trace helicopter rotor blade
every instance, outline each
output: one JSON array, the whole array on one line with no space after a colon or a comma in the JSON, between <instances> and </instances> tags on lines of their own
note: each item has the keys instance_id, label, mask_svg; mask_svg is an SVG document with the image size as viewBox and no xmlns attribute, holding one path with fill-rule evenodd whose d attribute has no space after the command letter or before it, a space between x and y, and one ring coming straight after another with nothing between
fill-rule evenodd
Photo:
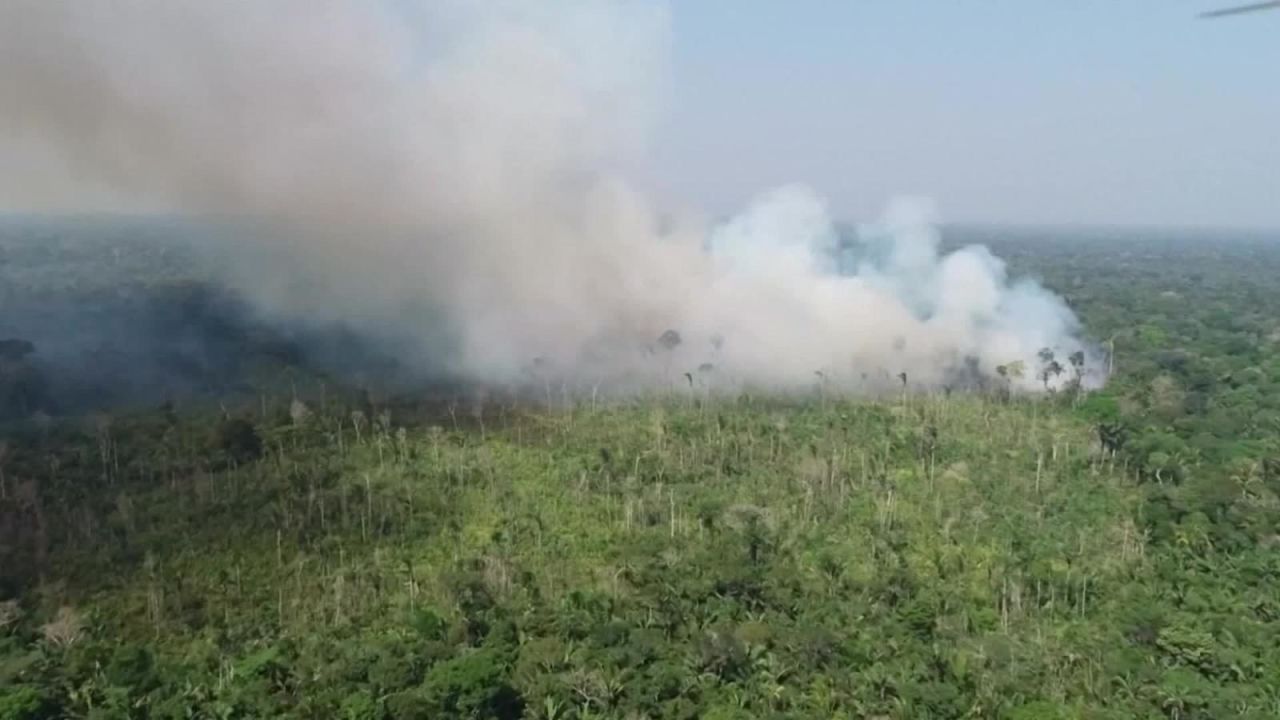
<instances>
[{"instance_id":1,"label":"helicopter rotor blade","mask_svg":"<svg viewBox=\"0 0 1280 720\"><path fill-rule=\"evenodd\" d=\"M1280 1L1272 1L1268 2L1262 2L1246 5L1205 12L1200 15L1201 18L1215 18L1247 13L1257 11L1272 9L1280 9Z\"/></svg>"}]
</instances>

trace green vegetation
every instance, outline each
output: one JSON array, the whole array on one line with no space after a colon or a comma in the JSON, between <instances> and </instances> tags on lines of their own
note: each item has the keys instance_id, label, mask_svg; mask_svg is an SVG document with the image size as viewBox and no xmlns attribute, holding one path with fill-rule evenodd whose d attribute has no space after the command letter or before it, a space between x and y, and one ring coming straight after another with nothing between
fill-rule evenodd
<instances>
[{"instance_id":1,"label":"green vegetation","mask_svg":"<svg viewBox=\"0 0 1280 720\"><path fill-rule=\"evenodd\" d=\"M1115 377L1103 392L1031 399L992 394L907 395L885 400L737 397L702 402L680 397L547 410L506 404L471 411L437 399L382 400L302 377L223 404L12 421L0 446L0 718L440 718L1169 718L1280 718L1280 287L1280 246L1238 239L1217 245L1082 237L1052 243L1017 237L994 249L1069 296L1091 334L1115 349ZM1059 372L1072 372L1079 358L1055 358Z\"/></svg>"}]
</instances>

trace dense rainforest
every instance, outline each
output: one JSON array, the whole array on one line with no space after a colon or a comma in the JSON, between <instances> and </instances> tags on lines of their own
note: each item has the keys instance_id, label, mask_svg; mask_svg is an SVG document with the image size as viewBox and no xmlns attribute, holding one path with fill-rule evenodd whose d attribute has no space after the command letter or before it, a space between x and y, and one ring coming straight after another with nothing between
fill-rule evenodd
<instances>
[{"instance_id":1,"label":"dense rainforest","mask_svg":"<svg viewBox=\"0 0 1280 720\"><path fill-rule=\"evenodd\" d=\"M947 242L979 241L1068 300L1111 368L1105 389L1020 396L994 386L953 393L904 391L880 397L661 394L622 402L473 400L440 388L385 389L372 382L396 362L355 352L351 337L286 335L242 317L233 299L203 284L158 228L30 230L0 238L0 718L744 718L1265 719L1280 717L1280 285L1280 238L1209 232L948 228ZM75 327L78 345L62 348L50 330Z\"/></svg>"}]
</instances>

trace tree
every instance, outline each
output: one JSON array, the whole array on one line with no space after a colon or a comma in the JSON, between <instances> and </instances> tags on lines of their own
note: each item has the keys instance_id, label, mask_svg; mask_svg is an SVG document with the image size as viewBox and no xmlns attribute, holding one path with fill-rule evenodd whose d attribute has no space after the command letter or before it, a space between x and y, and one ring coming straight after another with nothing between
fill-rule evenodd
<instances>
[{"instance_id":1,"label":"tree","mask_svg":"<svg viewBox=\"0 0 1280 720\"><path fill-rule=\"evenodd\" d=\"M28 361L27 357L35 352L35 347L30 341L14 338L0 340L0 419L25 417L38 410L46 409L49 402L48 383L44 375Z\"/></svg>"},{"instance_id":2,"label":"tree","mask_svg":"<svg viewBox=\"0 0 1280 720\"><path fill-rule=\"evenodd\" d=\"M1062 366L1055 360L1051 360L1042 370L1041 375L1041 379L1046 390L1049 390L1049 383L1051 378L1055 379L1062 374L1063 370Z\"/></svg>"},{"instance_id":3,"label":"tree","mask_svg":"<svg viewBox=\"0 0 1280 720\"><path fill-rule=\"evenodd\" d=\"M54 705L39 688L31 685L15 685L5 688L0 688L0 720L41 720L60 716Z\"/></svg>"},{"instance_id":4,"label":"tree","mask_svg":"<svg viewBox=\"0 0 1280 720\"><path fill-rule=\"evenodd\" d=\"M1124 446L1128 438L1128 431L1123 425L1117 422L1105 422L1098 425L1097 430L1100 443L1104 451L1113 455L1119 452Z\"/></svg>"},{"instance_id":5,"label":"tree","mask_svg":"<svg viewBox=\"0 0 1280 720\"><path fill-rule=\"evenodd\" d=\"M525 703L518 691L510 684L507 669L500 651L487 647L472 653L438 664L432 668L424 680L421 691L426 703L435 710L437 717L467 717L497 720L512 720L521 717Z\"/></svg>"},{"instance_id":6,"label":"tree","mask_svg":"<svg viewBox=\"0 0 1280 720\"><path fill-rule=\"evenodd\" d=\"M1076 375L1077 382L1081 382L1084 373L1085 357L1083 350L1078 350L1070 354L1068 360Z\"/></svg>"},{"instance_id":7,"label":"tree","mask_svg":"<svg viewBox=\"0 0 1280 720\"><path fill-rule=\"evenodd\" d=\"M1050 348L1046 347L1040 350L1037 355L1043 365L1039 376L1048 391L1050 378L1055 378L1061 375L1064 370L1060 363L1056 360L1054 351Z\"/></svg>"},{"instance_id":8,"label":"tree","mask_svg":"<svg viewBox=\"0 0 1280 720\"><path fill-rule=\"evenodd\" d=\"M0 340L0 360L11 362L22 362L29 355L35 352L35 346L29 341L16 338L11 338Z\"/></svg>"},{"instance_id":9,"label":"tree","mask_svg":"<svg viewBox=\"0 0 1280 720\"><path fill-rule=\"evenodd\" d=\"M243 418L225 418L216 426L212 445L230 461L237 464L244 464L259 459L263 452L263 443L253 423Z\"/></svg>"},{"instance_id":10,"label":"tree","mask_svg":"<svg viewBox=\"0 0 1280 720\"><path fill-rule=\"evenodd\" d=\"M663 349L669 352L673 350L682 343L682 338L679 332L673 329L668 329L661 334L657 341L658 345Z\"/></svg>"}]
</instances>

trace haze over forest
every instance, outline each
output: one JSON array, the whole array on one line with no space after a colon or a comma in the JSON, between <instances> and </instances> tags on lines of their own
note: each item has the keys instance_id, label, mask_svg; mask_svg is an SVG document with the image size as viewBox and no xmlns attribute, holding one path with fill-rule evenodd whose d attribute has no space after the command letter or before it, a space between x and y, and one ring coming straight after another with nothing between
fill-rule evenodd
<instances>
[{"instance_id":1,"label":"haze over forest","mask_svg":"<svg viewBox=\"0 0 1280 720\"><path fill-rule=\"evenodd\" d=\"M1198 3L1110 0L862 3L459 0L12 0L0 2L0 251L0 720L343 718L351 720L809 720L1276 720L1280 712L1280 237L1276 185L1280 3L1197 21Z\"/></svg>"}]
</instances>

